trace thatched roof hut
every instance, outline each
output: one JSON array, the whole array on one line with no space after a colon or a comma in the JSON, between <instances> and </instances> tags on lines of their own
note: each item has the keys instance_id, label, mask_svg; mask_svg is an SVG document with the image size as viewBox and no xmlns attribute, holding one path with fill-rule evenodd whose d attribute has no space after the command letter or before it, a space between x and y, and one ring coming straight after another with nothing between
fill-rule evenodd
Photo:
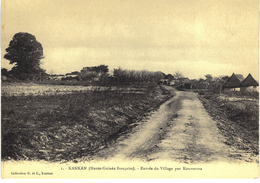
<instances>
[{"instance_id":1,"label":"thatched roof hut","mask_svg":"<svg viewBox=\"0 0 260 183\"><path fill-rule=\"evenodd\" d=\"M249 74L241 83L240 86L243 87L255 86L259 86L259 83L254 79L250 73Z\"/></svg>"},{"instance_id":2,"label":"thatched roof hut","mask_svg":"<svg viewBox=\"0 0 260 183\"><path fill-rule=\"evenodd\" d=\"M235 88L240 87L240 83L242 83L240 81L234 73L233 73L231 77L223 84L223 88Z\"/></svg>"}]
</instances>

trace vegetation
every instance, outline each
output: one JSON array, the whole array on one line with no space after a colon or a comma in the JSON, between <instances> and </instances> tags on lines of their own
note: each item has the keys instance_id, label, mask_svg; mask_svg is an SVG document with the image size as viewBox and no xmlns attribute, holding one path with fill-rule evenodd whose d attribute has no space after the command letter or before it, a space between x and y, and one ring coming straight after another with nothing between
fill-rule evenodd
<instances>
[{"instance_id":1,"label":"vegetation","mask_svg":"<svg viewBox=\"0 0 260 183\"><path fill-rule=\"evenodd\" d=\"M8 74L8 70L5 68L1 68L1 76L6 76L7 78Z\"/></svg>"},{"instance_id":2,"label":"vegetation","mask_svg":"<svg viewBox=\"0 0 260 183\"><path fill-rule=\"evenodd\" d=\"M100 66L87 67L86 70L89 71L94 71L98 73L99 72L106 73L104 74L108 73L109 70L107 65L98 65Z\"/></svg>"},{"instance_id":3,"label":"vegetation","mask_svg":"<svg viewBox=\"0 0 260 183\"><path fill-rule=\"evenodd\" d=\"M162 72L158 72L140 71L130 70L126 70L119 68L118 69L114 69L113 76L117 84L132 84L151 83L158 83L162 78L163 80L164 76Z\"/></svg>"},{"instance_id":4,"label":"vegetation","mask_svg":"<svg viewBox=\"0 0 260 183\"><path fill-rule=\"evenodd\" d=\"M86 81L95 80L100 80L101 77L102 79L108 77L108 72L109 70L107 65L100 65L98 66L89 67L85 67L81 70L82 71L78 73L78 75L81 79L82 80Z\"/></svg>"},{"instance_id":5,"label":"vegetation","mask_svg":"<svg viewBox=\"0 0 260 183\"><path fill-rule=\"evenodd\" d=\"M16 160L35 160L58 161L67 161L72 160L93 154L97 150L106 146L123 133L129 130L150 111L156 109L159 105L170 97L169 93L156 84L139 88L138 92L123 92L118 90L114 91L110 90L102 91L96 90L63 95L39 96L2 97L2 140L2 159L5 160L11 159Z\"/></svg>"},{"instance_id":6,"label":"vegetation","mask_svg":"<svg viewBox=\"0 0 260 183\"><path fill-rule=\"evenodd\" d=\"M203 104L205 108L212 117L216 122L221 134L226 138L226 144L232 147L236 148L240 150L245 150L246 153L241 155L247 157L248 157L247 161L253 161L249 158L259 154L259 99L250 92L246 93L236 92L226 92L220 95L215 93L210 92L203 95L198 95ZM236 151L230 152L232 156L239 159L242 158L240 154L239 156Z\"/></svg>"},{"instance_id":7,"label":"vegetation","mask_svg":"<svg viewBox=\"0 0 260 183\"><path fill-rule=\"evenodd\" d=\"M12 40L10 41L9 46L6 50L7 53L4 56L4 58L10 61L10 64L15 64L11 71L7 74L10 76L21 80L26 80L41 79L41 77L45 77L46 75L44 70L40 68L40 60L44 58L43 55L43 49L41 44L36 40L35 36L32 35L28 33L21 33L21 32L14 35Z\"/></svg>"},{"instance_id":8,"label":"vegetation","mask_svg":"<svg viewBox=\"0 0 260 183\"><path fill-rule=\"evenodd\" d=\"M176 71L173 75L175 79L183 78L183 74L179 71Z\"/></svg>"}]
</instances>

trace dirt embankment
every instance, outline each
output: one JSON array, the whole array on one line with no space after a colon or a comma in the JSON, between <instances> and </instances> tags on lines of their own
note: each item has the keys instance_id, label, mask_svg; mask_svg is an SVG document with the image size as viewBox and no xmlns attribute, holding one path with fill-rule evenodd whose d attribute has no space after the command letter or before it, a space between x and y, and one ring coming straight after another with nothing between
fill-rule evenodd
<instances>
[{"instance_id":1,"label":"dirt embankment","mask_svg":"<svg viewBox=\"0 0 260 183\"><path fill-rule=\"evenodd\" d=\"M252 99L244 97L231 97L226 95L208 94L204 95L200 95L199 97L208 113L217 121L217 125L222 135L226 137L226 144L230 146L232 150L230 153L234 158L239 159L245 159L249 162L254 161L259 161L252 157L258 157L259 151L259 99Z\"/></svg>"},{"instance_id":2,"label":"dirt embankment","mask_svg":"<svg viewBox=\"0 0 260 183\"><path fill-rule=\"evenodd\" d=\"M65 95L39 96L32 96L2 97L2 155L2 160L14 159L15 160L35 160L58 161L70 161L80 157L90 155L111 143L122 134L130 130L139 121L149 114L149 112L158 108L161 104L173 95L163 88L158 86L146 86L143 93L125 93L114 91L92 91L82 92Z\"/></svg>"}]
</instances>

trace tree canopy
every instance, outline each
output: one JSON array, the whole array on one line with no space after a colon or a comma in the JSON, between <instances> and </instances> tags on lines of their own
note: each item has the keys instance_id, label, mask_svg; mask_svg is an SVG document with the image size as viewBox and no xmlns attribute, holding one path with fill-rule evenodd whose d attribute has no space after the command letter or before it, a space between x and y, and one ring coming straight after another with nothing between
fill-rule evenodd
<instances>
[{"instance_id":1,"label":"tree canopy","mask_svg":"<svg viewBox=\"0 0 260 183\"><path fill-rule=\"evenodd\" d=\"M174 76L171 74L167 74L165 77L165 79L174 79Z\"/></svg>"},{"instance_id":2,"label":"tree canopy","mask_svg":"<svg viewBox=\"0 0 260 183\"><path fill-rule=\"evenodd\" d=\"M90 71L100 72L107 73L109 70L107 65L98 65L100 66L88 67L87 66L87 70Z\"/></svg>"},{"instance_id":3,"label":"tree canopy","mask_svg":"<svg viewBox=\"0 0 260 183\"><path fill-rule=\"evenodd\" d=\"M209 81L210 82L213 78L211 74L206 74L205 76L207 81Z\"/></svg>"},{"instance_id":4,"label":"tree canopy","mask_svg":"<svg viewBox=\"0 0 260 183\"><path fill-rule=\"evenodd\" d=\"M183 78L183 74L179 71L176 71L173 75L175 79Z\"/></svg>"},{"instance_id":5,"label":"tree canopy","mask_svg":"<svg viewBox=\"0 0 260 183\"><path fill-rule=\"evenodd\" d=\"M8 70L5 68L1 68L1 75L3 76L7 76L8 74Z\"/></svg>"},{"instance_id":6,"label":"tree canopy","mask_svg":"<svg viewBox=\"0 0 260 183\"><path fill-rule=\"evenodd\" d=\"M43 48L41 44L36 40L35 36L32 35L28 33L24 33L20 32L15 34L9 44L9 47L5 49L7 53L4 56L4 58L10 61L10 64L15 64L11 71L11 74L18 79L35 79L39 78L41 74L46 72L44 70L40 68L40 60L44 58L43 55Z\"/></svg>"}]
</instances>

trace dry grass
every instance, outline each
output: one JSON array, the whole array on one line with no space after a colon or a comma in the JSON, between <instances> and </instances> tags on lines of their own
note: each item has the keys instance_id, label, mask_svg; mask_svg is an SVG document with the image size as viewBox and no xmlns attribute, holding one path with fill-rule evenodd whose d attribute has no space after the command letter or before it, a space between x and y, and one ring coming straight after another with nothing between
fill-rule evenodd
<instances>
[{"instance_id":1,"label":"dry grass","mask_svg":"<svg viewBox=\"0 0 260 183\"><path fill-rule=\"evenodd\" d=\"M200 95L199 97L203 104L205 108L217 123L218 127L220 131L226 138L226 144L232 147L235 152L229 152L234 155L237 159L248 156L247 161L251 161L250 157L258 156L259 152L259 100L254 97L250 98L246 96L240 94L237 98L233 95L220 95L211 93L207 93L204 95Z\"/></svg>"},{"instance_id":2,"label":"dry grass","mask_svg":"<svg viewBox=\"0 0 260 183\"><path fill-rule=\"evenodd\" d=\"M143 93L125 93L111 90L101 91L95 90L62 95L26 96L11 96L13 97L2 96L2 117L2 160L14 159L15 160L35 160L58 161L66 161L92 154L99 149L112 142L121 134L131 129L130 126L134 126L133 124L146 116L150 111L155 109L164 101L169 98L169 94L161 89L157 86L147 86L142 89Z\"/></svg>"}]
</instances>

